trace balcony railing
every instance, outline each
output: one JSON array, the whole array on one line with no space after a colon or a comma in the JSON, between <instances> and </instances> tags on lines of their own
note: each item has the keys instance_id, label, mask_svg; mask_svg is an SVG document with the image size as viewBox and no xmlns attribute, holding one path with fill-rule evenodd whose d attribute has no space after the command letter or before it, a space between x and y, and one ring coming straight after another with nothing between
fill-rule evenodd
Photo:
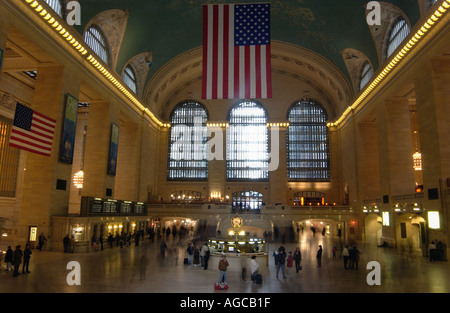
<instances>
[{"instance_id":1,"label":"balcony railing","mask_svg":"<svg viewBox=\"0 0 450 313\"><path fill-rule=\"evenodd\" d=\"M233 210L232 206L227 204L176 204L163 203L159 204L149 204L147 207L149 214L160 213L180 212L189 213L202 213L209 212L229 214L233 214L237 213L242 214L262 214L266 213L275 214L277 213L282 214L288 214L286 213L294 214L310 212L333 213L354 213L350 206L341 206L337 205L329 206L300 206L278 205L263 205L260 210Z\"/></svg>"}]
</instances>

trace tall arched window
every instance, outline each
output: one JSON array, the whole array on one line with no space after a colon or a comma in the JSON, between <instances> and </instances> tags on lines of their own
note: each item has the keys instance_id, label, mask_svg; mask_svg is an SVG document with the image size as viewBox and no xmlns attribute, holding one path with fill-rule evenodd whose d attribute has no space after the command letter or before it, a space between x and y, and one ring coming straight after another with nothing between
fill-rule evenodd
<instances>
[{"instance_id":1,"label":"tall arched window","mask_svg":"<svg viewBox=\"0 0 450 313\"><path fill-rule=\"evenodd\" d=\"M63 17L63 9L62 0L43 0L61 17Z\"/></svg>"},{"instance_id":2,"label":"tall arched window","mask_svg":"<svg viewBox=\"0 0 450 313\"><path fill-rule=\"evenodd\" d=\"M208 176L208 130L206 124L208 117L207 111L203 105L194 101L187 101L178 105L173 111L171 115L171 123L168 168L168 180L179 180L183 181L196 180L207 180Z\"/></svg>"},{"instance_id":3,"label":"tall arched window","mask_svg":"<svg viewBox=\"0 0 450 313\"><path fill-rule=\"evenodd\" d=\"M137 92L137 81L135 72L131 65L127 65L123 72L122 79L127 86L136 94Z\"/></svg>"},{"instance_id":4,"label":"tall arched window","mask_svg":"<svg viewBox=\"0 0 450 313\"><path fill-rule=\"evenodd\" d=\"M109 58L108 47L106 38L97 26L93 25L86 31L84 40L89 47L107 64L109 64Z\"/></svg>"},{"instance_id":5,"label":"tall arched window","mask_svg":"<svg viewBox=\"0 0 450 313\"><path fill-rule=\"evenodd\" d=\"M410 31L410 30L409 26L407 22L404 18L400 16L393 25L389 34L388 40L387 42L386 59L390 57L394 52L402 43L407 36L409 35Z\"/></svg>"},{"instance_id":6,"label":"tall arched window","mask_svg":"<svg viewBox=\"0 0 450 313\"><path fill-rule=\"evenodd\" d=\"M288 112L288 119L289 123L287 139L288 152L287 165L288 179L292 181L328 181L330 177L329 152L327 121L327 116L325 111L319 103L311 99L302 99L294 104Z\"/></svg>"},{"instance_id":7,"label":"tall arched window","mask_svg":"<svg viewBox=\"0 0 450 313\"><path fill-rule=\"evenodd\" d=\"M370 63L368 62L366 62L362 69L361 75L360 76L360 80L359 89L360 91L363 90L363 89L370 80L372 77L374 73L373 69Z\"/></svg>"},{"instance_id":8,"label":"tall arched window","mask_svg":"<svg viewBox=\"0 0 450 313\"><path fill-rule=\"evenodd\" d=\"M263 107L258 103L251 101L246 101L237 105L230 111L229 118L230 123L227 132L227 180L241 180L245 181L254 180L268 180L268 139L267 116Z\"/></svg>"}]
</instances>

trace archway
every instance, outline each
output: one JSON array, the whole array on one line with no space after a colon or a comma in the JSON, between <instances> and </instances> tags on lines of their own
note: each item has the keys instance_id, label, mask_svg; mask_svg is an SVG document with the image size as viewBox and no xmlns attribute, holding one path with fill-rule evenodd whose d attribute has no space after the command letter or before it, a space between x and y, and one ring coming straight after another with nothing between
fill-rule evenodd
<instances>
[{"instance_id":1,"label":"archway","mask_svg":"<svg viewBox=\"0 0 450 313\"><path fill-rule=\"evenodd\" d=\"M382 218L376 214L370 214L364 217L364 230L365 242L373 244L380 244L380 240L382 236Z\"/></svg>"},{"instance_id":2,"label":"archway","mask_svg":"<svg viewBox=\"0 0 450 313\"><path fill-rule=\"evenodd\" d=\"M400 214L396 219L396 230L397 246L399 250L403 253L409 254L413 254L426 255L426 245L424 245L425 239L424 227L423 227L426 223L425 219L419 215L413 214Z\"/></svg>"}]
</instances>

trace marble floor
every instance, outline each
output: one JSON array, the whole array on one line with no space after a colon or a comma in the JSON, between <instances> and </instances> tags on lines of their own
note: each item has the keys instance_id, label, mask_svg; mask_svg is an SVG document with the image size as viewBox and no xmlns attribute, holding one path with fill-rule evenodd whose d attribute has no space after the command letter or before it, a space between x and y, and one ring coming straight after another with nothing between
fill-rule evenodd
<instances>
[{"instance_id":1,"label":"marble floor","mask_svg":"<svg viewBox=\"0 0 450 313\"><path fill-rule=\"evenodd\" d=\"M59 252L33 250L30 266L30 273L13 277L11 272L6 272L4 262L0 274L0 293L193 293L223 293L223 291L215 291L213 285L219 278L219 272L215 267L204 270L200 267L183 265L185 247L184 242L166 240L170 249L167 256L161 258L158 241L152 242L147 238L138 246L106 248L102 251L70 254ZM303 270L298 273L292 268L287 269L287 278L277 278L273 258L269 255L269 265L261 270L264 280L262 285L255 285L249 279L243 280L240 269L231 269L228 273L228 281L230 288L227 292L234 293L450 293L450 264L446 262L437 262L431 263L424 257L399 253L395 249L382 248L358 242L358 248L362 252L358 270L345 270L341 258L333 259L331 251L337 239L320 235L303 234L298 243L285 245L287 251L294 251L296 245L301 248ZM380 263L381 285L368 285L366 279L371 270L367 270L366 266L371 260ZM67 269L68 262L77 261L81 267L81 285L68 286L67 277L72 269ZM315 256L319 244L323 246L322 268L318 268ZM280 243L270 243L268 248L271 252L279 247Z\"/></svg>"}]
</instances>

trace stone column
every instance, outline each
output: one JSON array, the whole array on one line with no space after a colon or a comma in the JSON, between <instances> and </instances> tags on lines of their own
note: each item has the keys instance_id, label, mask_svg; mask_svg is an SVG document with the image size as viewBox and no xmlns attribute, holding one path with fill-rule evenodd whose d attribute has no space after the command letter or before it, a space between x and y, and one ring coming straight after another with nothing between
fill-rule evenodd
<instances>
[{"instance_id":1,"label":"stone column","mask_svg":"<svg viewBox=\"0 0 450 313\"><path fill-rule=\"evenodd\" d=\"M79 92L80 80L74 71L59 65L43 65L38 67L38 74L35 87L32 105L32 109L57 121L53 143L51 157L46 157L28 152L26 154L25 172L21 192L21 199L17 201L20 209L18 224L22 226L17 239L25 243L27 239L29 226L38 226L38 235L43 231L47 238L52 238L50 233L50 216L62 216L67 214L71 183L71 175L72 165L60 162L61 140L63 129L65 109L65 101L67 92L77 98ZM51 239L48 246L51 247Z\"/></svg>"},{"instance_id":2,"label":"stone column","mask_svg":"<svg viewBox=\"0 0 450 313\"><path fill-rule=\"evenodd\" d=\"M90 103L87 127L87 132L84 161L84 183L82 191L82 196L87 196L105 198L107 189L114 191L115 177L107 174L111 136L112 123L119 125L115 116L112 103L105 101L95 101ZM107 198L115 198L114 193ZM120 129L119 131L119 139L120 137Z\"/></svg>"},{"instance_id":3,"label":"stone column","mask_svg":"<svg viewBox=\"0 0 450 313\"><path fill-rule=\"evenodd\" d=\"M359 160L358 160L360 179L361 188L360 188L362 200L374 199L380 197L380 174L379 165L378 142L376 124L369 122L363 122L358 124L359 135L358 138Z\"/></svg>"},{"instance_id":4,"label":"stone column","mask_svg":"<svg viewBox=\"0 0 450 313\"><path fill-rule=\"evenodd\" d=\"M382 210L390 212L390 227L383 227L383 237L395 240L396 236L395 227L396 227L395 216L393 209L394 202L393 197L399 195L413 194L415 191L415 182L412 155L414 150L411 133L412 133L410 116L408 103L406 99L387 99L385 105L378 106L377 113L377 129L380 163L379 162L380 176L380 189L383 200Z\"/></svg>"},{"instance_id":5,"label":"stone column","mask_svg":"<svg viewBox=\"0 0 450 313\"><path fill-rule=\"evenodd\" d=\"M130 121L119 123L120 128L119 145L117 161L117 171L115 189L114 194L116 199L121 200L135 201L138 200L138 177L139 165L138 158L140 157L139 150L140 136L141 132L137 124Z\"/></svg>"},{"instance_id":6,"label":"stone column","mask_svg":"<svg viewBox=\"0 0 450 313\"><path fill-rule=\"evenodd\" d=\"M429 241L436 239L443 241L447 246L448 254L450 250L449 244L450 239L447 233L448 226L450 222L450 216L448 213L449 202L448 193L450 173L450 118L449 113L450 88L448 84L450 80L450 61L444 58L442 59L435 59L423 66L417 71L421 74L415 77L415 83L416 101L423 166L424 199L423 206L426 211L438 211L440 214L441 228L438 230L430 230L429 237ZM437 198L429 196L429 192L438 189ZM423 218L427 219L427 215L423 214Z\"/></svg>"}]
</instances>

